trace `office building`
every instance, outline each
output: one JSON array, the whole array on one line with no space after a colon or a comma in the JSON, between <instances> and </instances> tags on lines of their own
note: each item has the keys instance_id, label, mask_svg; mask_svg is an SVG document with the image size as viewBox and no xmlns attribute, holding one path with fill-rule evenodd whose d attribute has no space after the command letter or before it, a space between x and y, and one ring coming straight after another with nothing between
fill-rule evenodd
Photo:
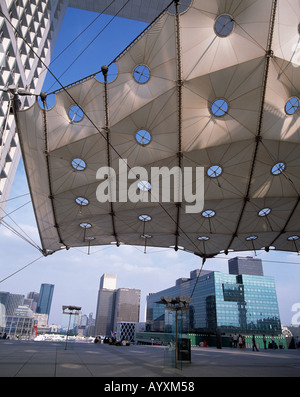
<instances>
[{"instance_id":1,"label":"office building","mask_svg":"<svg viewBox=\"0 0 300 397\"><path fill-rule=\"evenodd\" d=\"M107 336L111 336L111 332L116 332L118 322L139 322L140 298L140 290L134 289L122 288L116 289L116 275L105 274L101 277L100 288L98 294L97 311L96 313L95 328L96 335Z\"/></svg>"},{"instance_id":2,"label":"office building","mask_svg":"<svg viewBox=\"0 0 300 397\"><path fill-rule=\"evenodd\" d=\"M24 299L24 295L18 294L12 294L8 292L0 292L0 304L3 305L6 317L7 316L11 316L15 313L14 312L16 308L17 310L18 306L23 305Z\"/></svg>"},{"instance_id":3,"label":"office building","mask_svg":"<svg viewBox=\"0 0 300 397\"><path fill-rule=\"evenodd\" d=\"M100 280L100 289L104 289L115 290L116 288L116 284L117 276L113 274L103 274L103 275Z\"/></svg>"},{"instance_id":4,"label":"office building","mask_svg":"<svg viewBox=\"0 0 300 397\"><path fill-rule=\"evenodd\" d=\"M115 306L114 319L114 325L113 329L116 330L118 322L139 322L140 302L140 295L141 291L137 289L120 288L116 290Z\"/></svg>"},{"instance_id":5,"label":"office building","mask_svg":"<svg viewBox=\"0 0 300 397\"><path fill-rule=\"evenodd\" d=\"M114 317L115 299L116 279L116 275L110 274L103 274L100 280L100 286L98 294L97 310L96 314L95 327L95 331L96 335L110 336L110 335L114 328Z\"/></svg>"},{"instance_id":6,"label":"office building","mask_svg":"<svg viewBox=\"0 0 300 397\"><path fill-rule=\"evenodd\" d=\"M50 312L53 294L54 289L54 285L50 284L42 284L40 290L38 303L37 304L36 313L44 314L48 314L49 317Z\"/></svg>"},{"instance_id":7,"label":"office building","mask_svg":"<svg viewBox=\"0 0 300 397\"><path fill-rule=\"evenodd\" d=\"M37 305L39 298L39 293L32 291L27 294L27 299L32 301L31 302L30 308L35 312L36 312Z\"/></svg>"},{"instance_id":8,"label":"office building","mask_svg":"<svg viewBox=\"0 0 300 397\"><path fill-rule=\"evenodd\" d=\"M95 330L96 335L106 336L110 336L113 331L114 318L115 298L115 291L113 290L100 289L98 293L98 298L96 315Z\"/></svg>"},{"instance_id":9,"label":"office building","mask_svg":"<svg viewBox=\"0 0 300 397\"><path fill-rule=\"evenodd\" d=\"M24 316L7 316L6 319L6 325L3 331L5 333L11 338L29 339L33 334L33 331L34 319L32 316L28 317Z\"/></svg>"},{"instance_id":10,"label":"office building","mask_svg":"<svg viewBox=\"0 0 300 397\"><path fill-rule=\"evenodd\" d=\"M35 313L39 293L31 292L27 294L27 298L20 294L12 294L8 292L0 292L0 332L5 333L10 337L27 338L32 336L33 329L33 325L37 325L40 331L42 325L46 330L49 316L48 313L42 313L43 310L50 310L54 286L47 284L42 284L41 287L43 298L39 301L40 305L39 307L40 313Z\"/></svg>"},{"instance_id":11,"label":"office building","mask_svg":"<svg viewBox=\"0 0 300 397\"><path fill-rule=\"evenodd\" d=\"M172 287L154 294L150 294L147 298L147 322L151 323L153 331L172 331L169 319L170 315L160 298L164 296L174 298L181 296L193 297L189 309L189 316L183 318L183 332L206 333L215 333L217 329L224 333L238 333L275 335L281 333L281 324L274 279L267 276L262 276L260 266L256 267L259 274L255 274L256 262L252 274L226 274L219 272L207 271L195 279L196 271L191 272L191 278L177 283ZM252 258L246 258L239 270L249 269L249 265L253 263Z\"/></svg>"},{"instance_id":12,"label":"office building","mask_svg":"<svg viewBox=\"0 0 300 397\"><path fill-rule=\"evenodd\" d=\"M1 198L0 217L2 216L5 207L21 155L19 140L16 130L14 117L11 111L11 99L8 87L14 92L13 87L36 94L40 94L46 74L44 65L49 65L53 51L67 7L72 7L107 14L144 21L150 22L169 4L169 0L150 0L146 2L142 0L132 0L126 7L123 0L104 0L100 2L81 0L37 0L33 1L25 0L7 0L0 3L0 12L6 17L0 19L0 89L5 88L6 92L0 90L0 194ZM19 104L21 108L31 105L34 98L28 95L19 97Z\"/></svg>"},{"instance_id":13,"label":"office building","mask_svg":"<svg viewBox=\"0 0 300 397\"><path fill-rule=\"evenodd\" d=\"M28 307L30 306L24 305L19 305L14 311L14 316L29 317L33 317L33 311Z\"/></svg>"},{"instance_id":14,"label":"office building","mask_svg":"<svg viewBox=\"0 0 300 397\"><path fill-rule=\"evenodd\" d=\"M249 257L237 257L233 258L228 261L229 267L229 274L236 274L234 275L242 274L255 275L264 276L263 271L262 260L260 259Z\"/></svg>"}]
</instances>

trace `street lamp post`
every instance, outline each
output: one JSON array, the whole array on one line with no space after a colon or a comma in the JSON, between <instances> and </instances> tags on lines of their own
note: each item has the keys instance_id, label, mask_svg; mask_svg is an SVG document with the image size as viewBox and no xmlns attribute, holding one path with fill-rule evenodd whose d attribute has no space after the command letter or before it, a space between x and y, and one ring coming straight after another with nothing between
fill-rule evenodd
<instances>
[{"instance_id":1,"label":"street lamp post","mask_svg":"<svg viewBox=\"0 0 300 397\"><path fill-rule=\"evenodd\" d=\"M69 316L69 321L67 333L66 339L65 350L67 350L68 337L69 333L70 325L71 321L71 316L74 315L79 315L81 310L81 307L75 306L62 306L63 312L63 314L68 314L70 317Z\"/></svg>"},{"instance_id":2,"label":"street lamp post","mask_svg":"<svg viewBox=\"0 0 300 397\"><path fill-rule=\"evenodd\" d=\"M178 312L187 311L189 310L189 305L192 300L192 299L185 296L180 296L175 298L167 297L162 297L161 300L166 306L166 310L176 311L175 312L175 367L178 368Z\"/></svg>"}]
</instances>

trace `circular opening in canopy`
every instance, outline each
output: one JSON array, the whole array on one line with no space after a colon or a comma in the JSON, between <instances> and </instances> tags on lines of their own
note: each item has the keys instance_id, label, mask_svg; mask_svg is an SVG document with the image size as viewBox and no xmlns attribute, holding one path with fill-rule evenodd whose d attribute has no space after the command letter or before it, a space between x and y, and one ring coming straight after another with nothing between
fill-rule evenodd
<instances>
[{"instance_id":1,"label":"circular opening in canopy","mask_svg":"<svg viewBox=\"0 0 300 397\"><path fill-rule=\"evenodd\" d=\"M229 107L228 102L224 99L217 99L212 103L211 110L212 114L217 117L221 117L227 114Z\"/></svg>"},{"instance_id":2,"label":"circular opening in canopy","mask_svg":"<svg viewBox=\"0 0 300 397\"><path fill-rule=\"evenodd\" d=\"M299 99L296 97L291 97L287 102L285 106L285 112L289 115L293 115L299 108Z\"/></svg>"},{"instance_id":3,"label":"circular opening in canopy","mask_svg":"<svg viewBox=\"0 0 300 397\"><path fill-rule=\"evenodd\" d=\"M255 236L248 236L250 237L246 237L246 241L252 241L257 239L259 237Z\"/></svg>"},{"instance_id":4,"label":"circular opening in canopy","mask_svg":"<svg viewBox=\"0 0 300 397\"><path fill-rule=\"evenodd\" d=\"M208 241L209 239L209 237L203 236L199 236L197 239L200 241Z\"/></svg>"},{"instance_id":5,"label":"circular opening in canopy","mask_svg":"<svg viewBox=\"0 0 300 397\"><path fill-rule=\"evenodd\" d=\"M140 190L145 192L150 190L151 188L151 184L147 181L143 180L138 182L138 187Z\"/></svg>"},{"instance_id":6,"label":"circular opening in canopy","mask_svg":"<svg viewBox=\"0 0 300 397\"><path fill-rule=\"evenodd\" d=\"M152 236L148 234L144 234L140 236L145 239L150 238L152 238Z\"/></svg>"},{"instance_id":7,"label":"circular opening in canopy","mask_svg":"<svg viewBox=\"0 0 300 397\"><path fill-rule=\"evenodd\" d=\"M87 206L89 204L89 200L87 198L83 197L77 197L75 200L78 205L83 206Z\"/></svg>"},{"instance_id":8,"label":"circular opening in canopy","mask_svg":"<svg viewBox=\"0 0 300 397\"><path fill-rule=\"evenodd\" d=\"M150 132L144 129L140 129L136 134L136 140L140 145L144 146L150 143L152 139Z\"/></svg>"},{"instance_id":9,"label":"circular opening in canopy","mask_svg":"<svg viewBox=\"0 0 300 397\"><path fill-rule=\"evenodd\" d=\"M80 222L80 227L86 229L93 227L92 226L90 223L86 222L82 222L81 224Z\"/></svg>"},{"instance_id":10,"label":"circular opening in canopy","mask_svg":"<svg viewBox=\"0 0 300 397\"><path fill-rule=\"evenodd\" d=\"M279 162L273 166L271 171L273 175L278 175L282 173L285 169L286 167L284 163L283 162Z\"/></svg>"},{"instance_id":11,"label":"circular opening in canopy","mask_svg":"<svg viewBox=\"0 0 300 397\"><path fill-rule=\"evenodd\" d=\"M80 171L81 171L85 170L86 166L86 165L85 161L80 158L74 158L72 161L72 166L75 170Z\"/></svg>"},{"instance_id":12,"label":"circular opening in canopy","mask_svg":"<svg viewBox=\"0 0 300 397\"><path fill-rule=\"evenodd\" d=\"M262 217L266 216L270 214L271 210L270 208L265 208L261 210L258 212L258 214L261 218Z\"/></svg>"},{"instance_id":13,"label":"circular opening in canopy","mask_svg":"<svg viewBox=\"0 0 300 397\"><path fill-rule=\"evenodd\" d=\"M78 105L74 105L72 106L71 106L68 112L68 115L71 121L74 122L79 122L83 119L84 115L83 111Z\"/></svg>"},{"instance_id":14,"label":"circular opening in canopy","mask_svg":"<svg viewBox=\"0 0 300 397\"><path fill-rule=\"evenodd\" d=\"M215 212L212 210L206 210L202 212L202 216L206 218L210 218L215 216Z\"/></svg>"},{"instance_id":15,"label":"circular opening in canopy","mask_svg":"<svg viewBox=\"0 0 300 397\"><path fill-rule=\"evenodd\" d=\"M230 15L226 14L221 14L216 20L214 28L216 33L219 37L225 37L229 36L232 32L234 28L234 21L232 17Z\"/></svg>"},{"instance_id":16,"label":"circular opening in canopy","mask_svg":"<svg viewBox=\"0 0 300 397\"><path fill-rule=\"evenodd\" d=\"M144 84L148 82L150 78L150 69L145 65L141 65L143 64L136 66L135 70L134 68L134 73L133 73L135 81L141 84Z\"/></svg>"},{"instance_id":17,"label":"circular opening in canopy","mask_svg":"<svg viewBox=\"0 0 300 397\"><path fill-rule=\"evenodd\" d=\"M143 222L147 222L151 220L152 219L151 216L147 215L143 214L145 215L141 215L139 216L139 220L141 220Z\"/></svg>"},{"instance_id":18,"label":"circular opening in canopy","mask_svg":"<svg viewBox=\"0 0 300 397\"><path fill-rule=\"evenodd\" d=\"M221 167L217 165L213 165L215 166L211 166L207 171L207 175L211 178L215 178L219 177L222 173L223 172L222 167Z\"/></svg>"},{"instance_id":19,"label":"circular opening in canopy","mask_svg":"<svg viewBox=\"0 0 300 397\"><path fill-rule=\"evenodd\" d=\"M289 242L290 241L295 241L299 239L300 237L296 235L292 236L291 236L287 238Z\"/></svg>"}]
</instances>

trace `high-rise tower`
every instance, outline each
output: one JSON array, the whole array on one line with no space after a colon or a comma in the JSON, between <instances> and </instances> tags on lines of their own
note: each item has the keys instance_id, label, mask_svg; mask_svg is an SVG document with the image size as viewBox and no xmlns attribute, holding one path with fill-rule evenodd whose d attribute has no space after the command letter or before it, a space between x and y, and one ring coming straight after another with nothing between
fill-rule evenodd
<instances>
[{"instance_id":1,"label":"high-rise tower","mask_svg":"<svg viewBox=\"0 0 300 397\"><path fill-rule=\"evenodd\" d=\"M39 299L37 305L36 312L42 314L48 314L49 317L50 312L53 294L54 289L54 285L50 284L42 284L40 290Z\"/></svg>"},{"instance_id":2,"label":"high-rise tower","mask_svg":"<svg viewBox=\"0 0 300 397\"><path fill-rule=\"evenodd\" d=\"M140 298L141 290L134 289L122 288L116 289L116 275L110 274L105 274L101 277L100 284L100 288L98 293L98 297L96 319L96 335L106 336L110 336L112 332L116 331L117 327L117 322L123 321L132 322L139 322Z\"/></svg>"}]
</instances>

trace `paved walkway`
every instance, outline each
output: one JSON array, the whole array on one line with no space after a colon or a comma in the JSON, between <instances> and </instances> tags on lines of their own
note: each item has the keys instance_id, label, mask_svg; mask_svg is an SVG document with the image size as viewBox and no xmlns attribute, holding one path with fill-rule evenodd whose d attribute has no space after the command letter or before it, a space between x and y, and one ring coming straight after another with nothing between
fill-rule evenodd
<instances>
[{"instance_id":1,"label":"paved walkway","mask_svg":"<svg viewBox=\"0 0 300 397\"><path fill-rule=\"evenodd\" d=\"M0 340L0 377L112 377L116 378L143 377L152 378L171 377L255 377L300 377L300 350L261 350L255 353L250 350L205 348L192 348L192 363L183 365L181 370L169 366L168 351L166 347L137 345L123 346L112 346L104 344L90 344L69 342L66 350L63 342L45 342Z\"/></svg>"}]
</instances>

